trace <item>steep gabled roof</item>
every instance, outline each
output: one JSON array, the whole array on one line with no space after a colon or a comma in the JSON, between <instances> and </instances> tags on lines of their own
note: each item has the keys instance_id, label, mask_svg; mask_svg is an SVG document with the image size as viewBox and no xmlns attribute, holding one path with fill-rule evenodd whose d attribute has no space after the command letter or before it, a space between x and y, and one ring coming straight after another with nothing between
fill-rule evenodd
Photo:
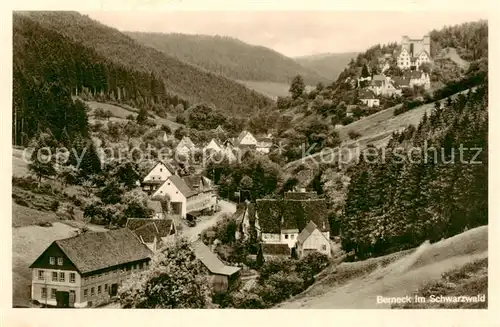
<instances>
[{"instance_id":1,"label":"steep gabled roof","mask_svg":"<svg viewBox=\"0 0 500 327\"><path fill-rule=\"evenodd\" d=\"M144 243L150 243L154 242L156 236L156 240L160 240L161 238L155 224L152 222L150 222L138 228L133 231Z\"/></svg>"},{"instance_id":2,"label":"steep gabled roof","mask_svg":"<svg viewBox=\"0 0 500 327\"><path fill-rule=\"evenodd\" d=\"M153 224L155 229L160 237L165 237L171 235L171 231L175 230L174 224L172 219L159 219L137 218L128 218L127 220L126 227L135 232L146 225Z\"/></svg>"},{"instance_id":3,"label":"steep gabled roof","mask_svg":"<svg viewBox=\"0 0 500 327\"><path fill-rule=\"evenodd\" d=\"M268 243L262 243L261 245L262 249L262 253L265 255L275 255L288 256L291 254L291 250L287 244L280 244L278 243L274 244Z\"/></svg>"},{"instance_id":4,"label":"steep gabled roof","mask_svg":"<svg viewBox=\"0 0 500 327\"><path fill-rule=\"evenodd\" d=\"M152 253L129 228L123 228L122 229L112 230L105 232L86 232L77 236L65 239L55 241L51 244L57 245L77 268L79 272L83 274L127 263L151 258Z\"/></svg>"},{"instance_id":5,"label":"steep gabled roof","mask_svg":"<svg viewBox=\"0 0 500 327\"><path fill-rule=\"evenodd\" d=\"M220 133L224 134L227 132L220 126L222 125L218 125L216 129L214 130L216 133Z\"/></svg>"},{"instance_id":6,"label":"steep gabled roof","mask_svg":"<svg viewBox=\"0 0 500 327\"><path fill-rule=\"evenodd\" d=\"M190 188L182 178L176 175L173 175L168 178L166 182L172 182L181 193L186 197L188 197L196 193L192 190Z\"/></svg>"},{"instance_id":7,"label":"steep gabled roof","mask_svg":"<svg viewBox=\"0 0 500 327\"><path fill-rule=\"evenodd\" d=\"M392 77L393 83L394 81L395 86L402 87L409 86L409 78L402 77L396 76L394 77Z\"/></svg>"},{"instance_id":8,"label":"steep gabled roof","mask_svg":"<svg viewBox=\"0 0 500 327\"><path fill-rule=\"evenodd\" d=\"M309 221L309 222L305 228L302 231L297 238L297 242L300 243L304 243L306 239L310 236L317 227L315 223L313 221Z\"/></svg>"},{"instance_id":9,"label":"steep gabled roof","mask_svg":"<svg viewBox=\"0 0 500 327\"><path fill-rule=\"evenodd\" d=\"M255 205L260 227L262 233L280 233L282 229L298 229L300 232L310 220L314 221L319 227L321 231L329 231L328 214L327 204L325 199L309 199L305 200L285 199L281 200L275 199L257 199Z\"/></svg>"},{"instance_id":10,"label":"steep gabled roof","mask_svg":"<svg viewBox=\"0 0 500 327\"><path fill-rule=\"evenodd\" d=\"M196 147L195 146L195 145L189 137L190 136L184 136L181 140L177 146L177 148L179 148L183 146L185 146L191 149Z\"/></svg>"},{"instance_id":11,"label":"steep gabled roof","mask_svg":"<svg viewBox=\"0 0 500 327\"><path fill-rule=\"evenodd\" d=\"M201 240L197 240L191 244L191 246L197 259L201 261L206 268L213 274L223 275L230 276L239 271L242 268L232 266L228 266L223 263L217 256L217 255L210 251L210 250Z\"/></svg>"}]
</instances>

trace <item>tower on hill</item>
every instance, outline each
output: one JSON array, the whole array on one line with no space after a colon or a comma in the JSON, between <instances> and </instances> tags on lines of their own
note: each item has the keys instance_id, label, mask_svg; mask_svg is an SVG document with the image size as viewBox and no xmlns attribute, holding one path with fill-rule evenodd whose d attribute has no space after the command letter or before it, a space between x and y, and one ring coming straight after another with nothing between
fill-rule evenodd
<instances>
[{"instance_id":1,"label":"tower on hill","mask_svg":"<svg viewBox=\"0 0 500 327\"><path fill-rule=\"evenodd\" d=\"M406 35L402 37L402 39L401 44L402 48L407 50L411 57L414 57L420 54L421 52L426 51L429 56L430 54L430 36L428 35L424 35L422 39L411 39L407 36Z\"/></svg>"}]
</instances>

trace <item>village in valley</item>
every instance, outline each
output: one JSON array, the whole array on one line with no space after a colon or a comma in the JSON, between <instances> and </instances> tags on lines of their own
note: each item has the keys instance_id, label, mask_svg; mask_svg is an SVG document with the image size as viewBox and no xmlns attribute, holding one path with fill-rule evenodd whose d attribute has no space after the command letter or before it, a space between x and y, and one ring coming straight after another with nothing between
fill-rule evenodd
<instances>
[{"instance_id":1,"label":"village in valley","mask_svg":"<svg viewBox=\"0 0 500 327\"><path fill-rule=\"evenodd\" d=\"M404 290L415 294L437 288L450 294L468 289L487 293L487 95L487 23L482 21L447 27L413 38L403 35L398 43L374 46L365 53L353 54L336 76L328 78L297 61L294 76L285 76L287 93L273 98L245 86L245 59L241 59L237 78L230 75L234 65L223 61L224 54L200 58L196 64L187 64L169 52L181 47L159 48L154 38L169 36L118 31L78 13L28 12L14 14L14 61L12 217L13 237L13 307L50 308L237 308L244 309L285 308L376 307L375 292L394 297ZM477 159L486 160L482 165L415 164L408 162L379 164L355 158L342 164L318 159L332 149L379 151L420 146L425 142L448 149L443 157L450 158L450 149L458 144L486 148ZM418 280L411 272L441 260L444 264ZM254 80L270 69L263 58L262 67L250 74ZM93 25L88 36L81 36L82 26ZM207 72L204 59L209 67L217 67L216 73ZM464 260L462 265L452 263L456 256ZM471 308L481 308L488 303L474 303ZM272 55L256 52L257 59ZM263 82L272 83L278 72ZM234 42L223 38L212 42ZM363 301L354 297L360 291Z\"/></svg>"}]
</instances>

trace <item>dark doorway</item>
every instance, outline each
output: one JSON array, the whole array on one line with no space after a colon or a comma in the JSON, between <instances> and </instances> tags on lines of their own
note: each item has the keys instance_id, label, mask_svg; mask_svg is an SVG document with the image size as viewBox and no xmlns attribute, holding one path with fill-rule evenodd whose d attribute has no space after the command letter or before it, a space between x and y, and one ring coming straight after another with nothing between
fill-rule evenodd
<instances>
[{"instance_id":1,"label":"dark doorway","mask_svg":"<svg viewBox=\"0 0 500 327\"><path fill-rule=\"evenodd\" d=\"M119 284L112 284L110 290L110 296L115 296L117 295L118 285Z\"/></svg>"},{"instance_id":2,"label":"dark doorway","mask_svg":"<svg viewBox=\"0 0 500 327\"><path fill-rule=\"evenodd\" d=\"M56 297L57 307L60 308L68 308L69 306L69 301L70 295L69 297L69 292L61 291L57 291L56 293Z\"/></svg>"}]
</instances>

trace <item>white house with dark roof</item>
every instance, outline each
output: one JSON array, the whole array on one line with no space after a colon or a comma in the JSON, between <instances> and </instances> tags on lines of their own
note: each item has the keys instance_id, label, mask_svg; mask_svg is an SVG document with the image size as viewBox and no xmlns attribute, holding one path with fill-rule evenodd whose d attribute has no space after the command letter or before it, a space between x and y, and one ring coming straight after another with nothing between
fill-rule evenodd
<instances>
[{"instance_id":1,"label":"white house with dark roof","mask_svg":"<svg viewBox=\"0 0 500 327\"><path fill-rule=\"evenodd\" d=\"M328 239L330 238L330 227L328 219L328 208L325 198L318 198L316 194L312 195L308 192L304 192L304 197L292 196L289 195L282 199L257 199L255 204L249 204L240 222L239 237L244 239L248 237L249 230L249 226L253 226L256 231L258 239L263 243L268 244L284 244L291 248L295 247L299 235L306 226L309 221L314 221L323 235Z\"/></svg>"},{"instance_id":2,"label":"white house with dark roof","mask_svg":"<svg viewBox=\"0 0 500 327\"><path fill-rule=\"evenodd\" d=\"M153 191L162 184L166 180L171 176L177 174L175 167L171 163L167 163L162 161L158 161L144 178L142 182L143 187L145 191Z\"/></svg>"},{"instance_id":3,"label":"white house with dark roof","mask_svg":"<svg viewBox=\"0 0 500 327\"><path fill-rule=\"evenodd\" d=\"M372 107L376 107L380 105L380 101L376 96L374 92L368 89L364 89L360 91L359 96L359 100L364 104L371 108Z\"/></svg>"},{"instance_id":4,"label":"white house with dark roof","mask_svg":"<svg viewBox=\"0 0 500 327\"><path fill-rule=\"evenodd\" d=\"M199 175L182 177L182 178L176 175L172 175L156 190L152 197L157 199L164 198L169 202L172 209L172 213L180 215L185 218L189 212L198 211L213 208L217 202L216 195L211 181L206 177Z\"/></svg>"},{"instance_id":5,"label":"white house with dark roof","mask_svg":"<svg viewBox=\"0 0 500 327\"><path fill-rule=\"evenodd\" d=\"M296 252L299 258L303 257L310 253L314 252L318 252L326 255L331 257L331 245L330 241L321 231L316 225L313 221L309 221L308 225L304 228L298 236L296 244Z\"/></svg>"},{"instance_id":6,"label":"white house with dark roof","mask_svg":"<svg viewBox=\"0 0 500 327\"><path fill-rule=\"evenodd\" d=\"M94 306L109 302L112 297L116 296L121 283L133 273L147 269L153 253L132 231L126 228L104 232L86 232L73 237L52 242L31 265L32 274L31 299L45 305L61 307L83 307Z\"/></svg>"}]
</instances>

